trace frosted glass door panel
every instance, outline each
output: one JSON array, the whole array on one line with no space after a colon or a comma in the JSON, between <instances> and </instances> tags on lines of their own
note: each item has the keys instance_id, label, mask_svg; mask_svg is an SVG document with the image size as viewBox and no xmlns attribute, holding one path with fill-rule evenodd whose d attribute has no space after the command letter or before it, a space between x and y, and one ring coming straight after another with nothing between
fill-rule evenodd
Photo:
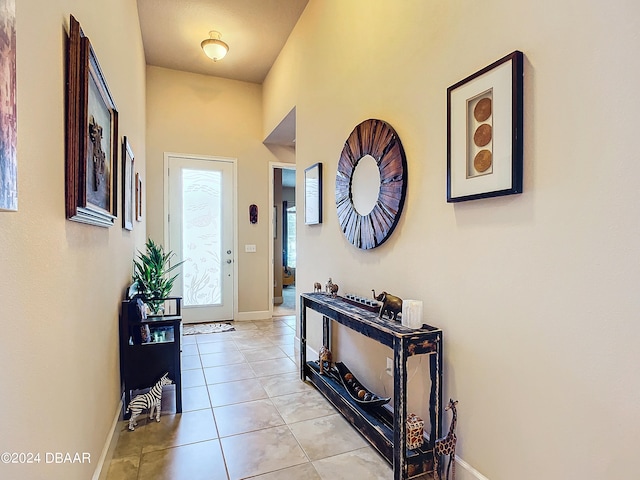
<instances>
[{"instance_id":1,"label":"frosted glass door panel","mask_svg":"<svg viewBox=\"0 0 640 480\"><path fill-rule=\"evenodd\" d=\"M221 303L222 277L221 210L221 172L182 169L183 219L182 231L183 239L183 273L181 277L183 285L183 306L219 305Z\"/></svg>"}]
</instances>

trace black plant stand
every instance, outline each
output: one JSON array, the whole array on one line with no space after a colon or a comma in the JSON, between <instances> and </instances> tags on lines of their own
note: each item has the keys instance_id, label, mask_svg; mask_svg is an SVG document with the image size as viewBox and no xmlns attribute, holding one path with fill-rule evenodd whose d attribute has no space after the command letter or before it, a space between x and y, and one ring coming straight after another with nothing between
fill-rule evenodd
<instances>
[{"instance_id":1,"label":"black plant stand","mask_svg":"<svg viewBox=\"0 0 640 480\"><path fill-rule=\"evenodd\" d=\"M135 299L123 301L120 319L120 354L121 380L125 398L124 409L129 405L133 391L149 388L155 384L163 374L168 372L175 385L176 413L182 413L181 366L181 297L173 297L169 300L176 302L176 314L164 316L150 316L146 319L140 319ZM144 337L148 334L148 338L141 339L141 329L145 330ZM124 418L129 417L123 412Z\"/></svg>"}]
</instances>

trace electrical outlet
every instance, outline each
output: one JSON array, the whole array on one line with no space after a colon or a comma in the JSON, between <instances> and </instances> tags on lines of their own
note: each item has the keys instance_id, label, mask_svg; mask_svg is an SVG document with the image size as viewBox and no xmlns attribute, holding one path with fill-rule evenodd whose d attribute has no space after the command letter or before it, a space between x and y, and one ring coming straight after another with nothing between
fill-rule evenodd
<instances>
[{"instance_id":1,"label":"electrical outlet","mask_svg":"<svg viewBox=\"0 0 640 480\"><path fill-rule=\"evenodd\" d=\"M391 358L387 357L386 360L386 372L389 376L393 376L393 361Z\"/></svg>"}]
</instances>

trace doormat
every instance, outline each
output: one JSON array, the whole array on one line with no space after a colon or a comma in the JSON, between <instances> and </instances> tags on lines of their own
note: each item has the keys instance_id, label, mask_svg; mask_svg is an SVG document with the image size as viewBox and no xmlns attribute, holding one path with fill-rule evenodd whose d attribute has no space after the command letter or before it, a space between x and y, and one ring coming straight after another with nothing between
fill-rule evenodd
<instances>
[{"instance_id":1,"label":"doormat","mask_svg":"<svg viewBox=\"0 0 640 480\"><path fill-rule=\"evenodd\" d=\"M183 335L205 334L214 333L218 333L231 331L235 331L235 328L231 325L227 323L204 323L200 324L195 324L183 325Z\"/></svg>"}]
</instances>

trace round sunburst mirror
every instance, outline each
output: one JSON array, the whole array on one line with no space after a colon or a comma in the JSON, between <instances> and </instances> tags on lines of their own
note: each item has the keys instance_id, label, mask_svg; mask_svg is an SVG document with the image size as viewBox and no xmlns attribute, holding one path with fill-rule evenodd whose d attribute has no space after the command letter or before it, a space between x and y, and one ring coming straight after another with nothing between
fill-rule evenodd
<instances>
[{"instance_id":1,"label":"round sunburst mirror","mask_svg":"<svg viewBox=\"0 0 640 480\"><path fill-rule=\"evenodd\" d=\"M402 212L406 191L407 164L405 154L400 140L394 129L387 123L381 120L369 119L356 126L347 139L339 159L336 178L336 204L339 223L344 234L349 242L360 249L372 249L382 244L389 238L396 226Z\"/></svg>"}]
</instances>

